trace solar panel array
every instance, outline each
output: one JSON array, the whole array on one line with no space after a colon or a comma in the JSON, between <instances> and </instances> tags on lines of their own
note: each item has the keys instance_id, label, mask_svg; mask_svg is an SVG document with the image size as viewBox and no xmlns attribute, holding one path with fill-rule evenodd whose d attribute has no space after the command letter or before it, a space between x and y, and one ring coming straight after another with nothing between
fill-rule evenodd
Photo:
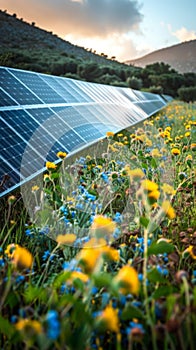
<instances>
[{"instance_id":1,"label":"solar panel array","mask_svg":"<svg viewBox=\"0 0 196 350\"><path fill-rule=\"evenodd\" d=\"M169 97L123 88L92 83L20 70L0 66L0 157L1 161L0 174L0 196L4 195L34 177L39 173L44 171L46 161L56 161L56 152L61 151L72 154L105 137L107 131L117 132L145 119L163 107L167 102Z\"/></svg>"}]
</instances>

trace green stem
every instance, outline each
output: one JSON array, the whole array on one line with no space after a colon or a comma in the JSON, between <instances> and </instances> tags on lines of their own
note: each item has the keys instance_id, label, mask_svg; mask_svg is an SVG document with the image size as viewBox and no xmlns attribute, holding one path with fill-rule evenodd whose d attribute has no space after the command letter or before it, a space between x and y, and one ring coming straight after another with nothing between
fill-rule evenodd
<instances>
[{"instance_id":1,"label":"green stem","mask_svg":"<svg viewBox=\"0 0 196 350\"><path fill-rule=\"evenodd\" d=\"M148 323L150 324L152 336L153 349L156 350L157 350L156 336L155 333L153 323L150 312L149 304L148 299L147 278L147 269L148 251L148 231L146 228L144 231L144 253L143 272L143 289L145 301L145 307L147 319Z\"/></svg>"},{"instance_id":2,"label":"green stem","mask_svg":"<svg viewBox=\"0 0 196 350\"><path fill-rule=\"evenodd\" d=\"M186 323L188 335L189 340L190 344L190 350L194 350L193 339L192 339L190 323L190 300L189 287L188 282L185 276L183 276L182 279L184 287L185 295L185 299L187 311L188 313L186 317Z\"/></svg>"},{"instance_id":3,"label":"green stem","mask_svg":"<svg viewBox=\"0 0 196 350\"><path fill-rule=\"evenodd\" d=\"M57 245L53 250L51 253L49 258L48 259L44 269L37 283L37 285L38 287L42 280L42 283L44 282L46 277L47 277L47 271L49 266L50 260L51 255L55 253L55 252L59 247L58 243ZM42 279L42 277L43 278L43 282Z\"/></svg>"},{"instance_id":4,"label":"green stem","mask_svg":"<svg viewBox=\"0 0 196 350\"><path fill-rule=\"evenodd\" d=\"M8 279L6 283L5 290L2 296L1 295L0 306L0 314L3 307L3 305L7 297L10 290L12 284L11 277L12 277L11 274L11 268L9 265L8 270L8 275L7 277Z\"/></svg>"}]
</instances>

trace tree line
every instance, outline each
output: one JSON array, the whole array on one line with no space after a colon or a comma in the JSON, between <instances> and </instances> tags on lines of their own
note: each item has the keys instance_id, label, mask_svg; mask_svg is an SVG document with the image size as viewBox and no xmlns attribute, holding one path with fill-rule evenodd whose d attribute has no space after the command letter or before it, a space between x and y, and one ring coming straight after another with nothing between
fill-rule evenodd
<instances>
[{"instance_id":1,"label":"tree line","mask_svg":"<svg viewBox=\"0 0 196 350\"><path fill-rule=\"evenodd\" d=\"M108 61L108 63L102 64L92 60L83 60L72 55L47 48L46 50L20 50L16 47L15 49L11 49L6 52L0 52L0 65L21 69L33 71L87 81L117 86L134 88L132 89L147 91L160 94L168 94L175 98L178 98L187 102L196 100L196 73L187 73L181 74L175 70L169 65L162 62L148 65L144 68L135 67L125 64L121 64L115 61Z\"/></svg>"}]
</instances>

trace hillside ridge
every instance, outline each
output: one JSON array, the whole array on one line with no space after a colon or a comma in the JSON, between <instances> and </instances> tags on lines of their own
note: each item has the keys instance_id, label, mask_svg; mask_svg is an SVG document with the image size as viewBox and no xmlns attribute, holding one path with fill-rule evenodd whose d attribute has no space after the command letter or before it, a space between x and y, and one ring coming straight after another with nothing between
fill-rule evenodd
<instances>
[{"instance_id":1,"label":"hillside ridge","mask_svg":"<svg viewBox=\"0 0 196 350\"><path fill-rule=\"evenodd\" d=\"M29 48L29 50L34 49L52 49L66 53L70 56L72 55L78 58L92 60L102 64L106 63L108 64L113 63L111 64L125 65L125 63L121 63L117 61L111 60L106 57L107 55L103 56L99 55L84 48L73 44L59 37L51 31L40 28L36 26L35 22L29 23L22 19L17 18L16 14L11 15L4 11L0 10L0 29L1 33L0 40L0 45L1 51L11 49L25 49Z\"/></svg>"},{"instance_id":2,"label":"hillside ridge","mask_svg":"<svg viewBox=\"0 0 196 350\"><path fill-rule=\"evenodd\" d=\"M148 54L137 59L128 60L124 63L133 65L137 67L144 67L147 65L152 64L158 62L163 62L169 65L180 73L192 72L196 74L196 40L192 40L190 41L186 41L182 43L174 45L161 49L152 52Z\"/></svg>"}]
</instances>

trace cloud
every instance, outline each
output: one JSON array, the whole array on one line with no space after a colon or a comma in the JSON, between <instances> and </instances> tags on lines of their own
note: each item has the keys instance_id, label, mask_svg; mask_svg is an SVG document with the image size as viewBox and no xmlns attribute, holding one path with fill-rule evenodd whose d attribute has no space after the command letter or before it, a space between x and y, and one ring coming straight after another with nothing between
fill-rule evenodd
<instances>
[{"instance_id":1,"label":"cloud","mask_svg":"<svg viewBox=\"0 0 196 350\"><path fill-rule=\"evenodd\" d=\"M124 61L132 59L133 57L140 56L140 50L136 49L135 45L128 34L124 34L120 35L116 33L112 34L108 37L104 38L98 37L94 37L93 41L92 38L77 38L76 36L70 35L66 36L65 39L76 45L81 46L87 49L91 49L94 53L94 51L98 54L104 53L104 54L108 55L108 58L115 56L118 60L123 62Z\"/></svg>"},{"instance_id":2,"label":"cloud","mask_svg":"<svg viewBox=\"0 0 196 350\"><path fill-rule=\"evenodd\" d=\"M180 42L188 41L196 39L196 31L192 30L188 30L187 28L183 27L179 29L174 32L172 32L172 35L176 37Z\"/></svg>"},{"instance_id":3,"label":"cloud","mask_svg":"<svg viewBox=\"0 0 196 350\"><path fill-rule=\"evenodd\" d=\"M141 11L141 7L138 0L54 0L10 0L9 2L6 0L1 0L3 7L8 9L11 8L20 16L35 22L40 26L51 29L62 36L70 34L85 37L105 37L115 33L122 34L131 31L139 31L139 26L143 18Z\"/></svg>"},{"instance_id":4,"label":"cloud","mask_svg":"<svg viewBox=\"0 0 196 350\"><path fill-rule=\"evenodd\" d=\"M123 61L127 60L139 55L130 36L133 33L141 35L140 27L143 17L141 10L140 0L53 0L0 0L1 8L7 9L8 13L16 13L18 18L22 17L29 22L35 22L37 26L50 31L69 41L73 44L94 50L98 53L105 53L110 57L115 56L118 60Z\"/></svg>"}]
</instances>

